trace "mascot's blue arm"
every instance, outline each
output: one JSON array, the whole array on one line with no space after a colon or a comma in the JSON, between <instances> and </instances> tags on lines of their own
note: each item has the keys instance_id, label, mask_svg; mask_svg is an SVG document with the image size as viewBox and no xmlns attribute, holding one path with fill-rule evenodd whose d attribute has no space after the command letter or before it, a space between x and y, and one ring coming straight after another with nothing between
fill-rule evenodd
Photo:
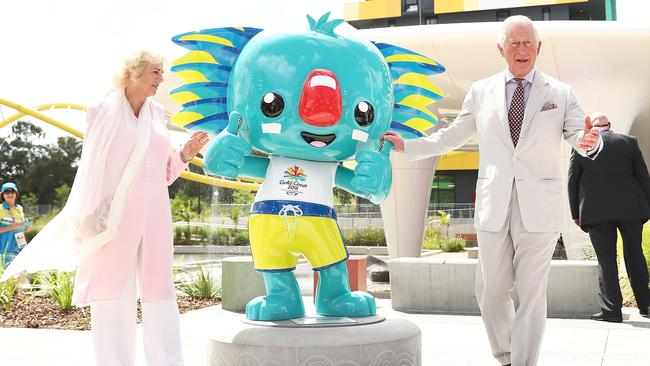
<instances>
[{"instance_id":1,"label":"mascot's blue arm","mask_svg":"<svg viewBox=\"0 0 650 366\"><path fill-rule=\"evenodd\" d=\"M352 181L355 177L355 171L341 165L340 164L336 171L335 182L336 186L349 192L357 196L365 198L372 202L372 203L379 204L385 200L390 191L390 184L380 184L376 187L367 187L371 189L363 189L357 188L357 185L353 185Z\"/></svg>"},{"instance_id":2,"label":"mascot's blue arm","mask_svg":"<svg viewBox=\"0 0 650 366\"><path fill-rule=\"evenodd\" d=\"M204 168L208 173L229 178L247 177L252 178L264 178L269 164L269 158L254 156L250 155L252 149L252 145L238 134L241 122L241 115L233 112L229 117L229 122L226 129L220 132L208 148L205 155L204 164Z\"/></svg>"},{"instance_id":3,"label":"mascot's blue arm","mask_svg":"<svg viewBox=\"0 0 650 366\"><path fill-rule=\"evenodd\" d=\"M240 172L239 177L256 178L265 178L269 163L269 159L264 157L254 156L249 156L244 157L244 164L243 164Z\"/></svg>"},{"instance_id":4,"label":"mascot's blue arm","mask_svg":"<svg viewBox=\"0 0 650 366\"><path fill-rule=\"evenodd\" d=\"M392 181L392 170L389 157L389 153L392 147L392 143L386 142L378 151L366 150L358 152L355 157L358 166L353 170L349 169L341 165L338 166L335 179L335 185L358 196L363 197L376 204L383 202L389 194Z\"/></svg>"}]
</instances>

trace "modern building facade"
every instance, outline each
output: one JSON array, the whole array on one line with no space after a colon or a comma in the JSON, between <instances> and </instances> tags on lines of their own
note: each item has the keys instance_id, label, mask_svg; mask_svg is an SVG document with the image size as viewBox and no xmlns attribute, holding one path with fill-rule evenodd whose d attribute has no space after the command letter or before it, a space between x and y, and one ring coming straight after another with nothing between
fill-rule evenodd
<instances>
[{"instance_id":1,"label":"modern building facade","mask_svg":"<svg viewBox=\"0 0 650 366\"><path fill-rule=\"evenodd\" d=\"M616 20L616 0L369 0L360 2L350 2L345 5L345 20L359 29L432 24L466 23L477 22L492 22L501 21L512 15L521 14L537 21L566 20Z\"/></svg>"}]
</instances>

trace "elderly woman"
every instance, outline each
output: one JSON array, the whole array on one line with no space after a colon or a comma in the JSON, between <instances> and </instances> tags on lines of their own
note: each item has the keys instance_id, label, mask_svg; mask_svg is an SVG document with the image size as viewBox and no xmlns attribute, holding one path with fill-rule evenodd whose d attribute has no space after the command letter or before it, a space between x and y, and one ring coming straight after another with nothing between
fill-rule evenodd
<instances>
[{"instance_id":1,"label":"elderly woman","mask_svg":"<svg viewBox=\"0 0 650 366\"><path fill-rule=\"evenodd\" d=\"M163 79L163 59L157 55L143 51L127 61L116 79L117 90L87 112L87 129L78 171L66 205L59 215L47 225L14 262L7 270L11 275L24 270L33 271L46 268L71 269L78 265L73 300L77 306L91 305L91 325L97 365L133 365L135 361L136 325L136 299L140 297L143 313L143 335L145 356L148 365L183 365L179 329L179 316L172 274L173 259L172 222L167 186L171 184L208 140L207 133L195 133L180 151L173 152L167 130L163 107L151 99Z\"/></svg>"},{"instance_id":2,"label":"elderly woman","mask_svg":"<svg viewBox=\"0 0 650 366\"><path fill-rule=\"evenodd\" d=\"M23 210L21 206L16 203L19 193L16 184L8 182L2 185L0 192L0 255L4 261L4 265L8 265L26 243L24 232L31 227L25 218Z\"/></svg>"}]
</instances>

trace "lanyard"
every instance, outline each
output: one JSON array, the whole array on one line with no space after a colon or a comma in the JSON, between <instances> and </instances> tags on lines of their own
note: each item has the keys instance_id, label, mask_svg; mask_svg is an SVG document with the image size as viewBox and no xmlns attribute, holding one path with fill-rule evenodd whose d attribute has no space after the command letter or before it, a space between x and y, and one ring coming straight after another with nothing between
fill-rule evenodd
<instances>
[{"instance_id":1,"label":"lanyard","mask_svg":"<svg viewBox=\"0 0 650 366\"><path fill-rule=\"evenodd\" d=\"M4 209L8 212L11 217L12 220L15 224L16 220L12 212L11 208L8 204L8 203L3 201L2 205Z\"/></svg>"}]
</instances>

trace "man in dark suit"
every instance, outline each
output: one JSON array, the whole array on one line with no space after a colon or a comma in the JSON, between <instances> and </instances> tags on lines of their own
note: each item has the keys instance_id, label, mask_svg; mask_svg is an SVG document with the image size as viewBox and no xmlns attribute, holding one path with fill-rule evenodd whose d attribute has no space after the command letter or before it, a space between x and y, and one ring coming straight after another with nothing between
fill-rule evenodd
<instances>
[{"instance_id":1,"label":"man in dark suit","mask_svg":"<svg viewBox=\"0 0 650 366\"><path fill-rule=\"evenodd\" d=\"M572 151L569 172L568 189L571 212L575 223L589 234L599 262L600 292L599 296L601 312L593 315L591 319L612 322L622 322L622 297L618 279L617 258L617 229L621 232L625 265L641 315L648 317L650 310L650 291L648 287L648 271L641 244L643 224L650 218L650 179L647 168L635 137L612 132L610 128L611 124L603 113L592 114L593 125L602 128L603 148L596 160L587 159Z\"/></svg>"}]
</instances>

